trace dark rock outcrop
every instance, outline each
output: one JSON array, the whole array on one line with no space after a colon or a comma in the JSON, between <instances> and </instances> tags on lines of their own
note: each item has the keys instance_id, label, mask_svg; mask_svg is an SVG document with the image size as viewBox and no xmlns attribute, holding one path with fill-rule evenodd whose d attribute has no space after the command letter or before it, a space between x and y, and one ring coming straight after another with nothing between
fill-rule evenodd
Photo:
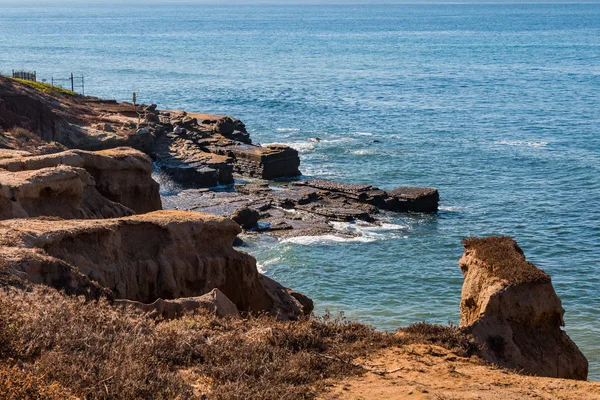
<instances>
[{"instance_id":1,"label":"dark rock outcrop","mask_svg":"<svg viewBox=\"0 0 600 400\"><path fill-rule=\"evenodd\" d=\"M437 211L438 194L437 190L428 188L398 188L391 191L384 191L370 185L354 185L322 180L311 180L282 184L272 187L267 184L241 184L235 186L235 191L224 191L190 190L182 192L179 196L175 196L165 199L167 208L175 208L207 212L239 219L239 209L252 209L262 224L255 228L281 236L307 236L327 234L336 232L331 222L338 221L346 222L359 221L378 223L378 214L381 210L431 212Z\"/></svg>"},{"instance_id":2,"label":"dark rock outcrop","mask_svg":"<svg viewBox=\"0 0 600 400\"><path fill-rule=\"evenodd\" d=\"M231 219L237 223L244 229L251 229L257 226L257 224L260 218L260 213L257 211L246 206L242 206L234 211L232 215L231 214Z\"/></svg>"},{"instance_id":3,"label":"dark rock outcrop","mask_svg":"<svg viewBox=\"0 0 600 400\"><path fill-rule=\"evenodd\" d=\"M508 237L490 237L486 238L473 238L463 241L466 250L459 263L464 276L461 304L461 326L468 330L483 347L481 355L489 361L501 366L540 376L586 380L588 372L588 362L576 345L561 328L564 324L563 319L564 310L547 274L526 260L523 252L514 240Z\"/></svg>"}]
</instances>

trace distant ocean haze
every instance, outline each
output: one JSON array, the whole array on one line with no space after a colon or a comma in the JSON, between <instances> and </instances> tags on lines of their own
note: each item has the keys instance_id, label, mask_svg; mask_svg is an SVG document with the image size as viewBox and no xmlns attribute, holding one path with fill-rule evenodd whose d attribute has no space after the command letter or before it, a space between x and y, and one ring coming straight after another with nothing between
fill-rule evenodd
<instances>
[{"instance_id":1,"label":"distant ocean haze","mask_svg":"<svg viewBox=\"0 0 600 400\"><path fill-rule=\"evenodd\" d=\"M245 237L247 247L266 274L314 299L319 313L327 309L389 330L420 320L439 323L458 322L462 276L457 262L462 252L460 241L464 236L500 234L514 236L532 262L550 274L565 309L566 330L590 360L590 379L600 380L600 267L600 94L600 4L388 5L174 5L64 6L32 7L0 7L0 72L16 69L34 70L44 79L67 77L71 73L85 76L87 94L129 101L135 91L139 102L156 103L162 108L234 115L245 122L255 143L285 143L299 150L305 176L372 184L386 189L402 185L431 186L440 189L441 209L437 216L388 214L384 226L338 223L337 230L359 234L345 241L336 236L285 240ZM176 193L172 185L161 176L165 195Z\"/></svg>"}]
</instances>

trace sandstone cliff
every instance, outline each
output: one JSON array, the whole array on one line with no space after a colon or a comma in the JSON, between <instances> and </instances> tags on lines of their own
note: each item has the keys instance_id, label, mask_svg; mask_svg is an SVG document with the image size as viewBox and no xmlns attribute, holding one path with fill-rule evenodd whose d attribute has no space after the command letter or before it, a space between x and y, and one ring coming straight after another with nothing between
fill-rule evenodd
<instances>
[{"instance_id":1,"label":"sandstone cliff","mask_svg":"<svg viewBox=\"0 0 600 400\"><path fill-rule=\"evenodd\" d=\"M82 273L86 278L85 285L98 285L111 291L115 298L153 304L158 299L175 299L201 296L217 288L243 312L259 312L266 311L283 319L293 319L312 311L312 303L277 284L263 284L264 279L257 271L255 258L247 254L233 249L232 244L241 228L231 220L207 214L175 211L160 211L147 214L115 219L88 220L17 219L0 222L0 252L3 268L36 283L43 283L59 287L55 282L73 282L82 280ZM31 262L32 257L42 261Z\"/></svg>"},{"instance_id":2,"label":"sandstone cliff","mask_svg":"<svg viewBox=\"0 0 600 400\"><path fill-rule=\"evenodd\" d=\"M0 219L42 216L53 216L72 219L83 218L112 218L162 209L158 184L151 178L152 168L151 160L141 152L128 148L117 148L110 150L95 152L73 150L44 155L34 155L18 151L3 150L0 160Z\"/></svg>"},{"instance_id":3,"label":"sandstone cliff","mask_svg":"<svg viewBox=\"0 0 600 400\"><path fill-rule=\"evenodd\" d=\"M490 237L486 238L473 238L463 241L465 252L459 262L464 278L461 303L461 327L466 328L483 345L482 356L494 364L541 376L587 380L588 363L585 357L562 329L564 311L547 274L526 260L523 252L514 240L508 237Z\"/></svg>"}]
</instances>

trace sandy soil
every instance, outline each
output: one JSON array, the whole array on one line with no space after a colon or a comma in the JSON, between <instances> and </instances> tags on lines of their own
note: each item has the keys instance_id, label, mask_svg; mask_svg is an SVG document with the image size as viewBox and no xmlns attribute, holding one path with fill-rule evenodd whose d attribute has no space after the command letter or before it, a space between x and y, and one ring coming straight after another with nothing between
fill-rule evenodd
<instances>
[{"instance_id":1,"label":"sandy soil","mask_svg":"<svg viewBox=\"0 0 600 400\"><path fill-rule=\"evenodd\" d=\"M385 399L507 399L565 399L569 400L600 399L600 383L535 377L519 375L513 372L482 364L480 360L474 357L470 359L462 358L441 347L426 345L412 345L401 348L392 348L355 362L363 365L370 371L363 376L346 379L340 382L335 382L322 399L380 400Z\"/></svg>"}]
</instances>

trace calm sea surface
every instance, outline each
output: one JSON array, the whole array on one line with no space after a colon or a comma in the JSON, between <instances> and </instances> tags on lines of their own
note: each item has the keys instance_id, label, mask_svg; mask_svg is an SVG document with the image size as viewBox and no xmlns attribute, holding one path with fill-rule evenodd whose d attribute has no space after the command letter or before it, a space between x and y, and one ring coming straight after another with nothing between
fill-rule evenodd
<instances>
[{"instance_id":1,"label":"calm sea surface","mask_svg":"<svg viewBox=\"0 0 600 400\"><path fill-rule=\"evenodd\" d=\"M467 235L514 235L530 260L550 274L566 311L566 330L591 361L591 379L600 380L600 4L574 5L243 6L146 6L14 8L0 6L0 71L22 68L36 70L41 78L66 77L70 72L86 75L86 93L126 101L135 90L140 101L157 103L161 107L232 114L246 122L255 142L286 143L301 151L303 175L381 186L420 185L437 187L441 194L441 210L437 216L389 215L383 228L339 223L338 229L362 232L358 239L298 238L282 242L248 237L245 249L257 257L263 272L315 299L319 313L328 309L388 330L420 320L439 323L458 322L462 277L457 261L463 251L459 241ZM320 143L307 142L308 137L321 137Z\"/></svg>"}]
</instances>

